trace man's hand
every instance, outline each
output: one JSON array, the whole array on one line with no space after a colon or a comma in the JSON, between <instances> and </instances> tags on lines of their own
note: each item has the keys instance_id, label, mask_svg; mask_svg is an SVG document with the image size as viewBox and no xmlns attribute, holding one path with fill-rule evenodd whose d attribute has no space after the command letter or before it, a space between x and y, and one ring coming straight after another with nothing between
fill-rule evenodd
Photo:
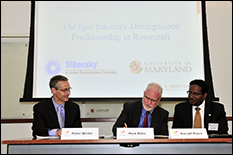
<instances>
[{"instance_id":1,"label":"man's hand","mask_svg":"<svg viewBox=\"0 0 233 155\"><path fill-rule=\"evenodd\" d=\"M61 137L62 129L60 129L56 131L56 136Z\"/></svg>"}]
</instances>

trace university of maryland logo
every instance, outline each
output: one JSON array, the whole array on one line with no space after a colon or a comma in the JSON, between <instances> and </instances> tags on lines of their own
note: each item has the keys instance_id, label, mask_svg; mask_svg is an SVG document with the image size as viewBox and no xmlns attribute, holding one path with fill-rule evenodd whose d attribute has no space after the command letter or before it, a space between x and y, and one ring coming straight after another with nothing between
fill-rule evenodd
<instances>
[{"instance_id":1,"label":"university of maryland logo","mask_svg":"<svg viewBox=\"0 0 233 155\"><path fill-rule=\"evenodd\" d=\"M129 66L130 67L130 71L135 74L139 74L142 70L143 69L140 62L136 60L134 61L132 61Z\"/></svg>"}]
</instances>

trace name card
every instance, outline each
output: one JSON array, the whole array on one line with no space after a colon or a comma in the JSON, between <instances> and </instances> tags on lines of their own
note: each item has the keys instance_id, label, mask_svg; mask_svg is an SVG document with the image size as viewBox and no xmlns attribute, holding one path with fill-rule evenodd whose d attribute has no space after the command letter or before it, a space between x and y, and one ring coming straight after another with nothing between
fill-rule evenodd
<instances>
[{"instance_id":1,"label":"name card","mask_svg":"<svg viewBox=\"0 0 233 155\"><path fill-rule=\"evenodd\" d=\"M154 139L154 129L152 128L117 128L117 139Z\"/></svg>"},{"instance_id":2,"label":"name card","mask_svg":"<svg viewBox=\"0 0 233 155\"><path fill-rule=\"evenodd\" d=\"M178 129L170 129L169 132L169 139L204 139L208 138L208 133L207 135L206 129L195 129L197 128L193 129L194 128L186 129L181 128L183 129L176 128Z\"/></svg>"},{"instance_id":3,"label":"name card","mask_svg":"<svg viewBox=\"0 0 233 155\"><path fill-rule=\"evenodd\" d=\"M61 140L78 139L99 139L99 128L62 128Z\"/></svg>"}]
</instances>

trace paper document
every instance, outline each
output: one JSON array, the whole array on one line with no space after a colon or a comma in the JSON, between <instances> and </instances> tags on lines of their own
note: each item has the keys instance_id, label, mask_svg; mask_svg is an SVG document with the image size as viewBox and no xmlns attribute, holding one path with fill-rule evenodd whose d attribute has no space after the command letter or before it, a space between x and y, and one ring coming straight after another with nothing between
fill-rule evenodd
<instances>
[{"instance_id":1,"label":"paper document","mask_svg":"<svg viewBox=\"0 0 233 155\"><path fill-rule=\"evenodd\" d=\"M36 139L55 139L60 137L54 136L36 136Z\"/></svg>"},{"instance_id":2,"label":"paper document","mask_svg":"<svg viewBox=\"0 0 233 155\"><path fill-rule=\"evenodd\" d=\"M154 138L168 138L168 136L164 135L154 135Z\"/></svg>"}]
</instances>

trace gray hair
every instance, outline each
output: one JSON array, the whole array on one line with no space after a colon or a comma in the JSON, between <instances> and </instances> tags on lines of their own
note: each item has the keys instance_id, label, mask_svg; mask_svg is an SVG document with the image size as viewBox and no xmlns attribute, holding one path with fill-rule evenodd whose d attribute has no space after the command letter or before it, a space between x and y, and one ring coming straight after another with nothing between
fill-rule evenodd
<instances>
[{"instance_id":1,"label":"gray hair","mask_svg":"<svg viewBox=\"0 0 233 155\"><path fill-rule=\"evenodd\" d=\"M154 82L150 83L149 83L145 91L145 93L148 89L152 89L160 94L160 98L162 96L163 88L161 87L162 86Z\"/></svg>"}]
</instances>

